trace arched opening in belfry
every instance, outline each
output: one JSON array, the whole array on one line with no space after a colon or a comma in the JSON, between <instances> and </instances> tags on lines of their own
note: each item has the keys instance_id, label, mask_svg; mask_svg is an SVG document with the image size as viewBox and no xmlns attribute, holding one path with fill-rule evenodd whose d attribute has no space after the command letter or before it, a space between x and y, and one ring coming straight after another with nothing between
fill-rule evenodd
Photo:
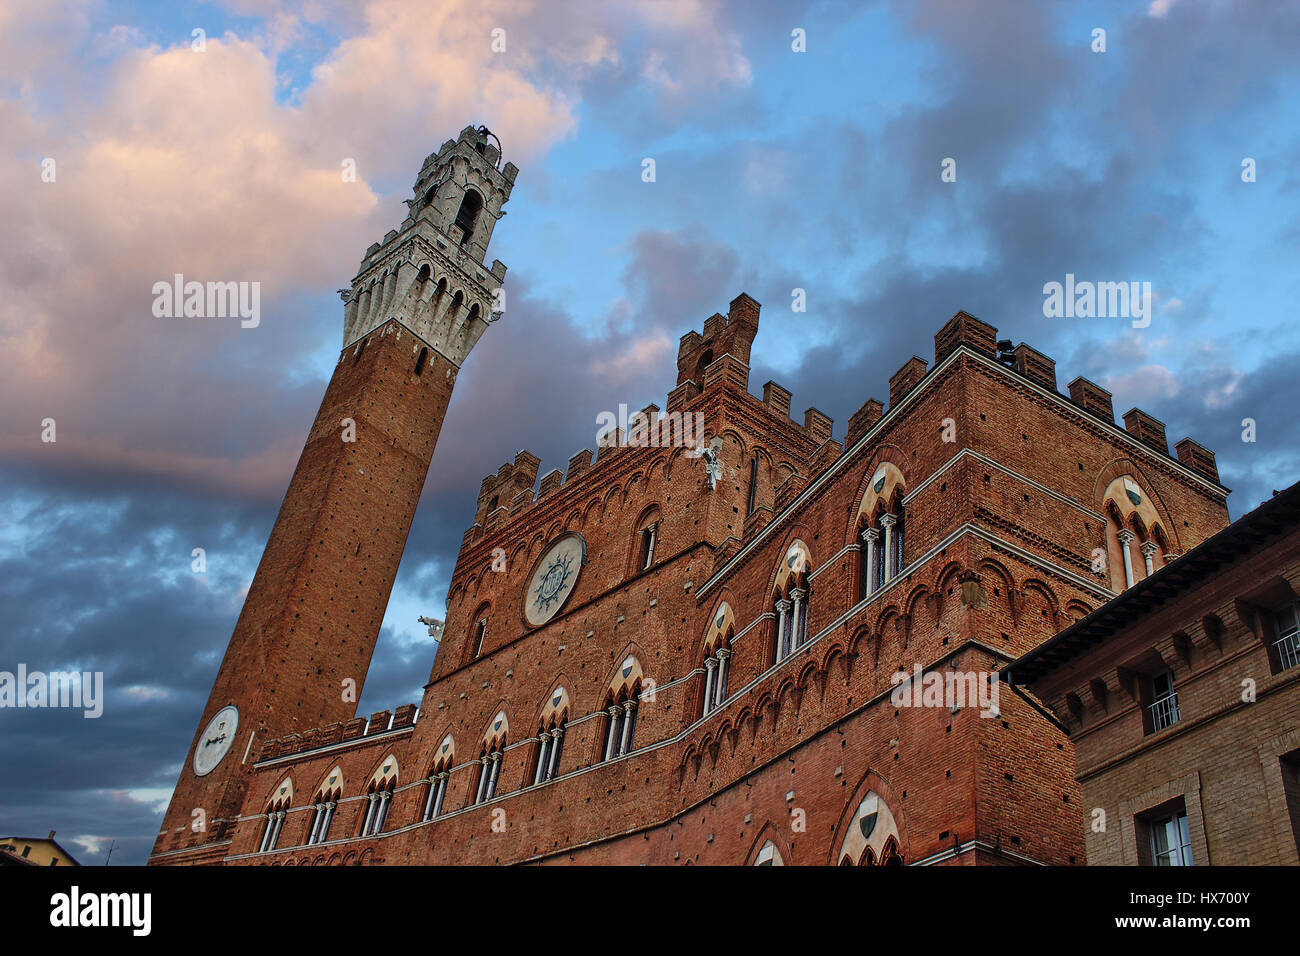
<instances>
[{"instance_id":1,"label":"arched opening in belfry","mask_svg":"<svg viewBox=\"0 0 1300 956\"><path fill-rule=\"evenodd\" d=\"M710 349L704 352L700 357L697 364L695 377L697 384L703 386L705 370L708 366L712 364L714 358L712 349Z\"/></svg>"},{"instance_id":2,"label":"arched opening in belfry","mask_svg":"<svg viewBox=\"0 0 1300 956\"><path fill-rule=\"evenodd\" d=\"M482 197L474 189L467 189L457 214L455 222L463 231L461 242L463 244L469 241L472 236L483 205Z\"/></svg>"}]
</instances>

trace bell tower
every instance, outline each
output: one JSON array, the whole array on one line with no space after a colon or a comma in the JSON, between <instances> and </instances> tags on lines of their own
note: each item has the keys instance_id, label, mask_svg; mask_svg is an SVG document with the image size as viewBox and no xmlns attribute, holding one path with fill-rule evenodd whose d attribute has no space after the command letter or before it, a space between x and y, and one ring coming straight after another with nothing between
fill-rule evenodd
<instances>
[{"instance_id":1,"label":"bell tower","mask_svg":"<svg viewBox=\"0 0 1300 956\"><path fill-rule=\"evenodd\" d=\"M501 144L485 127L467 127L423 162L404 221L367 250L349 289L340 291L345 305L343 349L287 491L181 771L150 863L203 863L220 859L262 741L353 718L403 551L459 369L481 335L501 314L499 291L507 269L500 261L483 266L488 244L519 172L512 162L500 167Z\"/></svg>"}]
</instances>

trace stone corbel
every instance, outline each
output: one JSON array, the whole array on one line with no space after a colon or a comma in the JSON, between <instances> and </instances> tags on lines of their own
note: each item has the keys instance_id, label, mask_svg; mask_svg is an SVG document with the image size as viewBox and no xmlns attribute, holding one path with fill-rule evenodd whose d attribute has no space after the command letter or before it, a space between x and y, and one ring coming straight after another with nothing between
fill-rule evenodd
<instances>
[{"instance_id":1,"label":"stone corbel","mask_svg":"<svg viewBox=\"0 0 1300 956\"><path fill-rule=\"evenodd\" d=\"M1088 693L1096 707L1104 714L1109 713L1109 700L1110 690L1103 678L1097 677L1089 681Z\"/></svg>"},{"instance_id":2,"label":"stone corbel","mask_svg":"<svg viewBox=\"0 0 1300 956\"><path fill-rule=\"evenodd\" d=\"M1115 668L1113 675L1114 684L1119 687L1128 698L1130 702L1140 702L1141 691L1139 674L1129 668L1120 666ZM1108 687L1112 680L1107 680Z\"/></svg>"}]
</instances>

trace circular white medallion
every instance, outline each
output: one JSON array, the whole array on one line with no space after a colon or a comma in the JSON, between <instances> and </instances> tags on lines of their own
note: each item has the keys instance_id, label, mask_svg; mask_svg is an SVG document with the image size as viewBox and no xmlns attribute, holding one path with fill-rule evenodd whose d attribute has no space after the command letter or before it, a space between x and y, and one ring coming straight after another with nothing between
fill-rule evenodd
<instances>
[{"instance_id":1,"label":"circular white medallion","mask_svg":"<svg viewBox=\"0 0 1300 956\"><path fill-rule=\"evenodd\" d=\"M527 624L536 627L546 623L558 612L574 589L580 571L585 559L585 542L580 534L568 534L553 543L540 560L530 578L524 597L524 617Z\"/></svg>"},{"instance_id":2,"label":"circular white medallion","mask_svg":"<svg viewBox=\"0 0 1300 956\"><path fill-rule=\"evenodd\" d=\"M194 770L197 776L204 776L211 772L223 758L233 744L239 721L238 709L232 705L228 705L217 712L200 735L195 751L194 760Z\"/></svg>"}]
</instances>

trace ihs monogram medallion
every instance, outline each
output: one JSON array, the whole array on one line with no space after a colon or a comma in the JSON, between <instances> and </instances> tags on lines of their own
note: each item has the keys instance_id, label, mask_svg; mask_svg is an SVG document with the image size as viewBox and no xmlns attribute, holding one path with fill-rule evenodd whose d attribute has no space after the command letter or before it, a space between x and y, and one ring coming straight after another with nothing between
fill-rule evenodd
<instances>
[{"instance_id":1,"label":"ihs monogram medallion","mask_svg":"<svg viewBox=\"0 0 1300 956\"><path fill-rule=\"evenodd\" d=\"M557 555L551 562L538 585L536 597L538 607L544 613L549 611L552 605L558 603L565 584L569 580L571 559L567 554Z\"/></svg>"},{"instance_id":2,"label":"ihs monogram medallion","mask_svg":"<svg viewBox=\"0 0 1300 956\"><path fill-rule=\"evenodd\" d=\"M552 543L539 561L530 577L524 596L524 616L526 624L535 627L545 623L558 613L574 589L585 559L585 542L579 534L567 534Z\"/></svg>"}]
</instances>

